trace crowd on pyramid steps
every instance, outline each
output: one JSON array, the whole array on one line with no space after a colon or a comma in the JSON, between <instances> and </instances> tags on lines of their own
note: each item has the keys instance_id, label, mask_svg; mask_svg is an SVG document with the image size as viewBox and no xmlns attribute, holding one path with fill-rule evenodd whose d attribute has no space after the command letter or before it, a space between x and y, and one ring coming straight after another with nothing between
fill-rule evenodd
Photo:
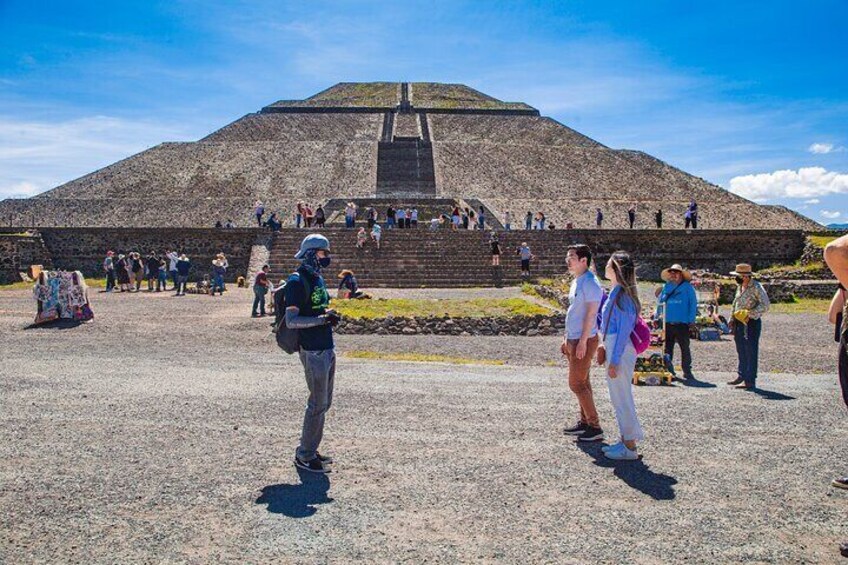
<instances>
[{"instance_id":1,"label":"crowd on pyramid steps","mask_svg":"<svg viewBox=\"0 0 848 565\"><path fill-rule=\"evenodd\" d=\"M172 285L170 290L175 291L175 296L185 296L192 264L186 253L168 249L160 252L152 251L145 256L136 251L122 252L107 251L102 266L106 279L106 292L141 292L142 282L146 282L147 292L160 292L167 291L168 280ZM224 253L218 253L206 270L195 287L194 291L212 296L217 292L220 297L226 289L225 278L229 264Z\"/></svg>"},{"instance_id":2,"label":"crowd on pyramid steps","mask_svg":"<svg viewBox=\"0 0 848 565\"><path fill-rule=\"evenodd\" d=\"M487 210L481 205L477 211L472 207L455 206L451 209L447 209L436 217L420 219L432 230L447 228L458 230L487 230ZM388 205L383 212L372 206L366 206L364 212L365 220L369 229L380 222L385 229L409 229L419 227L419 210L414 206L409 207ZM547 219L544 211L527 211L522 220L517 224L511 210L506 210L500 219L504 230L509 231L522 228L526 230L553 230L557 227ZM318 204L315 208L306 203L298 202L291 217L293 228L324 228L328 219L327 214L322 205ZM284 226L284 222L276 210L265 217L266 211L265 205L260 201L255 201L254 214L258 226L278 231ZM699 217L697 201L691 200L682 219L684 230L697 229ZM358 206L353 202L347 202L344 211L345 228L356 229ZM637 204L632 204L627 211L627 223L630 229L636 229L638 224ZM599 230L603 228L606 217L602 208L596 208L595 225ZM655 229L663 229L663 210L659 208L653 212ZM235 228L234 222L228 219L226 223L216 222L215 227L224 229ZM572 229L573 223L567 222L564 229Z\"/></svg>"}]
</instances>

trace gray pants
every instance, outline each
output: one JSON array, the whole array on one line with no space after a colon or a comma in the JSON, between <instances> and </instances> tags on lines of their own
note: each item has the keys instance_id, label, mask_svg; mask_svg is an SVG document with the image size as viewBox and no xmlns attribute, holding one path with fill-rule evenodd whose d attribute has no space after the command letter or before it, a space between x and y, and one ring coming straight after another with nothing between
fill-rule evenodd
<instances>
[{"instance_id":1,"label":"gray pants","mask_svg":"<svg viewBox=\"0 0 848 565\"><path fill-rule=\"evenodd\" d=\"M299 458L305 461L314 460L322 439L326 414L332 403L336 357L334 349L308 351L300 349L299 356L304 367L309 396L304 418L300 444L296 453Z\"/></svg>"}]
</instances>

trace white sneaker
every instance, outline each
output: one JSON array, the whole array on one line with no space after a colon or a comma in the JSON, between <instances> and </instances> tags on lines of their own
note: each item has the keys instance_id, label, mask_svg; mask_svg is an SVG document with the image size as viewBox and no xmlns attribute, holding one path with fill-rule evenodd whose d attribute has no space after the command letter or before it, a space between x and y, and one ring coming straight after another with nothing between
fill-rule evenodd
<instances>
[{"instance_id":1,"label":"white sneaker","mask_svg":"<svg viewBox=\"0 0 848 565\"><path fill-rule=\"evenodd\" d=\"M624 445L622 441L617 442L617 443L609 445L605 445L601 447L602 452L606 453L612 450L616 450L620 448L620 447Z\"/></svg>"},{"instance_id":2,"label":"white sneaker","mask_svg":"<svg viewBox=\"0 0 848 565\"><path fill-rule=\"evenodd\" d=\"M620 444L619 448L607 451L603 454L608 458L614 460L628 460L630 461L639 459L638 451L627 448L624 444Z\"/></svg>"}]
</instances>

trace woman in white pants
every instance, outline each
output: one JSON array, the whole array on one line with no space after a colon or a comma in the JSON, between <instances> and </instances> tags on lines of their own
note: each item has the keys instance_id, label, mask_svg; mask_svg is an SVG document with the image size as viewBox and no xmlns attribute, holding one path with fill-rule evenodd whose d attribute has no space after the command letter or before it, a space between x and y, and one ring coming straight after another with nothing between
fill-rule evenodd
<instances>
[{"instance_id":1,"label":"woman in white pants","mask_svg":"<svg viewBox=\"0 0 848 565\"><path fill-rule=\"evenodd\" d=\"M606 266L605 276L614 286L602 310L603 343L598 350L598 363L606 367L608 388L621 436L621 441L613 445L602 448L607 458L615 460L638 460L637 443L645 438L637 417L632 391L632 381L637 355L630 338L641 308L637 290L634 264L628 253L618 250L612 256Z\"/></svg>"}]
</instances>

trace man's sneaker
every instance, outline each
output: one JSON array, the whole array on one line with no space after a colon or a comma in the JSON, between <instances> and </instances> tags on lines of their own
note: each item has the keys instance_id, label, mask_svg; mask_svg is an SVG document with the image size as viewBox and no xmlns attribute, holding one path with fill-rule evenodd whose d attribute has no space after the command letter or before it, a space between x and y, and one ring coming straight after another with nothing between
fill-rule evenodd
<instances>
[{"instance_id":1,"label":"man's sneaker","mask_svg":"<svg viewBox=\"0 0 848 565\"><path fill-rule=\"evenodd\" d=\"M848 476L844 477L838 478L832 480L832 486L843 489L848 489Z\"/></svg>"},{"instance_id":2,"label":"man's sneaker","mask_svg":"<svg viewBox=\"0 0 848 565\"><path fill-rule=\"evenodd\" d=\"M578 441L589 442L602 440L604 436L602 429L595 427L587 426L583 432L577 437Z\"/></svg>"},{"instance_id":3,"label":"man's sneaker","mask_svg":"<svg viewBox=\"0 0 848 565\"><path fill-rule=\"evenodd\" d=\"M330 456L326 456L316 452L316 458L326 465L329 465L334 463L334 459Z\"/></svg>"},{"instance_id":4,"label":"man's sneaker","mask_svg":"<svg viewBox=\"0 0 848 565\"><path fill-rule=\"evenodd\" d=\"M612 449L604 452L605 457L612 460L629 460L627 461L637 460L639 456L637 451L627 448L623 443L616 449Z\"/></svg>"},{"instance_id":5,"label":"man's sneaker","mask_svg":"<svg viewBox=\"0 0 848 565\"><path fill-rule=\"evenodd\" d=\"M579 420L574 426L565 428L563 431L565 435L579 435L583 433L586 429L588 427L587 424Z\"/></svg>"},{"instance_id":6,"label":"man's sneaker","mask_svg":"<svg viewBox=\"0 0 848 565\"><path fill-rule=\"evenodd\" d=\"M614 450L620 449L620 447L624 445L623 442L620 441L616 443L611 445L606 445L601 447L601 451L605 453L609 451Z\"/></svg>"},{"instance_id":7,"label":"man's sneaker","mask_svg":"<svg viewBox=\"0 0 848 565\"><path fill-rule=\"evenodd\" d=\"M307 461L302 460L302 459L296 455L294 463L297 468L310 472L324 474L330 472L330 471L321 460L317 457Z\"/></svg>"}]
</instances>

